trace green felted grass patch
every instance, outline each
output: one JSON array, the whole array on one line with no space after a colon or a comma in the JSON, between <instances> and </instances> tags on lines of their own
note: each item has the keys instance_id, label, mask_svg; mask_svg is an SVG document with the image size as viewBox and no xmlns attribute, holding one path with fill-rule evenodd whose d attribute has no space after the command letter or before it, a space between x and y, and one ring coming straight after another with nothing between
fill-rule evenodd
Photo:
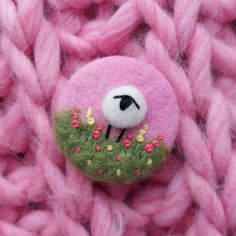
<instances>
[{"instance_id":1,"label":"green felted grass patch","mask_svg":"<svg viewBox=\"0 0 236 236\"><path fill-rule=\"evenodd\" d=\"M116 140L117 137L111 137L107 140L105 140L105 133L106 127L101 131L98 139L95 139L93 134L97 129L97 123L90 126L87 124L82 124L79 118L75 119L78 121L80 127L75 128L72 124L73 121L72 116L75 112L72 110L60 113L55 116L54 123L55 135L61 151L63 155L67 157L73 163L86 175L96 181L122 183L130 183L138 179L143 179L147 176L164 162L169 153L168 149L163 141L159 141L159 145L153 149L152 153L147 153L145 150L145 145L152 143L145 141L141 143L137 142L135 136L131 142L131 146L127 148L123 145L122 141L117 144Z\"/></svg>"}]
</instances>

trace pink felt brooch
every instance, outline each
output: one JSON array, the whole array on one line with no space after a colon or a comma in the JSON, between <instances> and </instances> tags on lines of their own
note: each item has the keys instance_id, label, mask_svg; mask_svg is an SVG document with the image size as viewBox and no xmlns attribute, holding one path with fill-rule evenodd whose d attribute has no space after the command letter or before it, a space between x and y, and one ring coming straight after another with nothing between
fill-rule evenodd
<instances>
[{"instance_id":1,"label":"pink felt brooch","mask_svg":"<svg viewBox=\"0 0 236 236\"><path fill-rule=\"evenodd\" d=\"M71 77L57 96L54 102L54 125L56 138L60 149L63 155L76 165L81 172L90 177L95 181L125 183L130 183L138 179L143 179L164 163L168 155L176 137L179 123L179 110L173 89L163 75L150 65L131 58L117 56L98 59L88 64L79 70Z\"/></svg>"}]
</instances>

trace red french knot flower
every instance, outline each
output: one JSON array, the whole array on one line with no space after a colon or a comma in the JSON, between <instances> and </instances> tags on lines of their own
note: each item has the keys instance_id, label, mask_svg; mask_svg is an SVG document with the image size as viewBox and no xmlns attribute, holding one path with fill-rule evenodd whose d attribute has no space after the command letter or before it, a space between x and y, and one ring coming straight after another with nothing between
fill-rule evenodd
<instances>
[{"instance_id":1,"label":"red french knot flower","mask_svg":"<svg viewBox=\"0 0 236 236\"><path fill-rule=\"evenodd\" d=\"M131 134L128 134L127 137L128 140L132 141L133 137Z\"/></svg>"},{"instance_id":2,"label":"red french knot flower","mask_svg":"<svg viewBox=\"0 0 236 236\"><path fill-rule=\"evenodd\" d=\"M159 140L153 140L152 143L153 148L160 146L159 145Z\"/></svg>"},{"instance_id":3,"label":"red french knot flower","mask_svg":"<svg viewBox=\"0 0 236 236\"><path fill-rule=\"evenodd\" d=\"M93 138L97 140L99 139L101 134L100 131L97 130L93 132Z\"/></svg>"},{"instance_id":4,"label":"red french knot flower","mask_svg":"<svg viewBox=\"0 0 236 236\"><path fill-rule=\"evenodd\" d=\"M99 169L98 170L98 174L100 175L104 174L104 170L101 168Z\"/></svg>"},{"instance_id":5,"label":"red french knot flower","mask_svg":"<svg viewBox=\"0 0 236 236\"><path fill-rule=\"evenodd\" d=\"M141 170L140 169L136 169L135 172L136 176L140 176L141 174Z\"/></svg>"},{"instance_id":6,"label":"red french knot flower","mask_svg":"<svg viewBox=\"0 0 236 236\"><path fill-rule=\"evenodd\" d=\"M97 130L93 132L95 133L93 134L100 135L101 133L101 132Z\"/></svg>"},{"instance_id":7,"label":"red french knot flower","mask_svg":"<svg viewBox=\"0 0 236 236\"><path fill-rule=\"evenodd\" d=\"M165 138L161 135L158 135L157 140L161 141L162 140Z\"/></svg>"},{"instance_id":8,"label":"red french knot flower","mask_svg":"<svg viewBox=\"0 0 236 236\"><path fill-rule=\"evenodd\" d=\"M74 128L79 128L79 126L80 126L78 121L74 120L73 120L71 124Z\"/></svg>"},{"instance_id":9,"label":"red french knot flower","mask_svg":"<svg viewBox=\"0 0 236 236\"><path fill-rule=\"evenodd\" d=\"M126 139L123 141L123 145L127 148L129 148L131 145L131 141L127 139Z\"/></svg>"},{"instance_id":10,"label":"red french knot flower","mask_svg":"<svg viewBox=\"0 0 236 236\"><path fill-rule=\"evenodd\" d=\"M103 125L102 124L98 124L97 126L97 130L101 132L103 128Z\"/></svg>"},{"instance_id":11,"label":"red french knot flower","mask_svg":"<svg viewBox=\"0 0 236 236\"><path fill-rule=\"evenodd\" d=\"M96 146L95 151L97 152L101 152L101 147L100 146Z\"/></svg>"},{"instance_id":12,"label":"red french knot flower","mask_svg":"<svg viewBox=\"0 0 236 236\"><path fill-rule=\"evenodd\" d=\"M80 147L76 147L76 153L80 153L81 152L81 148Z\"/></svg>"},{"instance_id":13,"label":"red french knot flower","mask_svg":"<svg viewBox=\"0 0 236 236\"><path fill-rule=\"evenodd\" d=\"M146 144L145 147L145 151L148 153L152 153L153 152L153 148L152 144Z\"/></svg>"},{"instance_id":14,"label":"red french knot flower","mask_svg":"<svg viewBox=\"0 0 236 236\"><path fill-rule=\"evenodd\" d=\"M79 118L78 117L78 112L77 114L76 112L72 114L72 118L75 119Z\"/></svg>"},{"instance_id":15,"label":"red french knot flower","mask_svg":"<svg viewBox=\"0 0 236 236\"><path fill-rule=\"evenodd\" d=\"M121 157L120 156L116 156L115 160L117 161L121 161Z\"/></svg>"},{"instance_id":16,"label":"red french knot flower","mask_svg":"<svg viewBox=\"0 0 236 236\"><path fill-rule=\"evenodd\" d=\"M96 140L98 140L100 137L100 135L93 134L93 138Z\"/></svg>"}]
</instances>

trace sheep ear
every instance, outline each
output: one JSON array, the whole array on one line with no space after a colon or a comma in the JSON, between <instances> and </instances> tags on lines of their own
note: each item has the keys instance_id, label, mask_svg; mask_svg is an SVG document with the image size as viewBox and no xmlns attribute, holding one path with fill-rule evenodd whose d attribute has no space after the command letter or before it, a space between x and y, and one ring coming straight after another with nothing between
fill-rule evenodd
<instances>
[{"instance_id":1,"label":"sheep ear","mask_svg":"<svg viewBox=\"0 0 236 236\"><path fill-rule=\"evenodd\" d=\"M137 108L139 110L140 110L140 106L139 105L136 101L136 100L132 98L133 102Z\"/></svg>"}]
</instances>

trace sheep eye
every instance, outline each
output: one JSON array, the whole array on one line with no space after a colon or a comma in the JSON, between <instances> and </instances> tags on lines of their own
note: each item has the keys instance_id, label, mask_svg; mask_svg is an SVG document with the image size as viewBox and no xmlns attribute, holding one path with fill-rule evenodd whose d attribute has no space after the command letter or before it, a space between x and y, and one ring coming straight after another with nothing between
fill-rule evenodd
<instances>
[{"instance_id":1,"label":"sheep eye","mask_svg":"<svg viewBox=\"0 0 236 236\"><path fill-rule=\"evenodd\" d=\"M137 108L138 109L140 109L140 107L134 98L128 95L119 95L117 96L112 97L115 99L121 99L120 102L120 108L122 111L127 109L133 102Z\"/></svg>"},{"instance_id":2,"label":"sheep eye","mask_svg":"<svg viewBox=\"0 0 236 236\"><path fill-rule=\"evenodd\" d=\"M141 92L136 88L132 86L125 86L119 87L113 89L106 94L103 103L102 107L104 116L108 123L112 126L123 129L134 127L138 125L142 122L145 117L147 111L147 107L145 98Z\"/></svg>"}]
</instances>

